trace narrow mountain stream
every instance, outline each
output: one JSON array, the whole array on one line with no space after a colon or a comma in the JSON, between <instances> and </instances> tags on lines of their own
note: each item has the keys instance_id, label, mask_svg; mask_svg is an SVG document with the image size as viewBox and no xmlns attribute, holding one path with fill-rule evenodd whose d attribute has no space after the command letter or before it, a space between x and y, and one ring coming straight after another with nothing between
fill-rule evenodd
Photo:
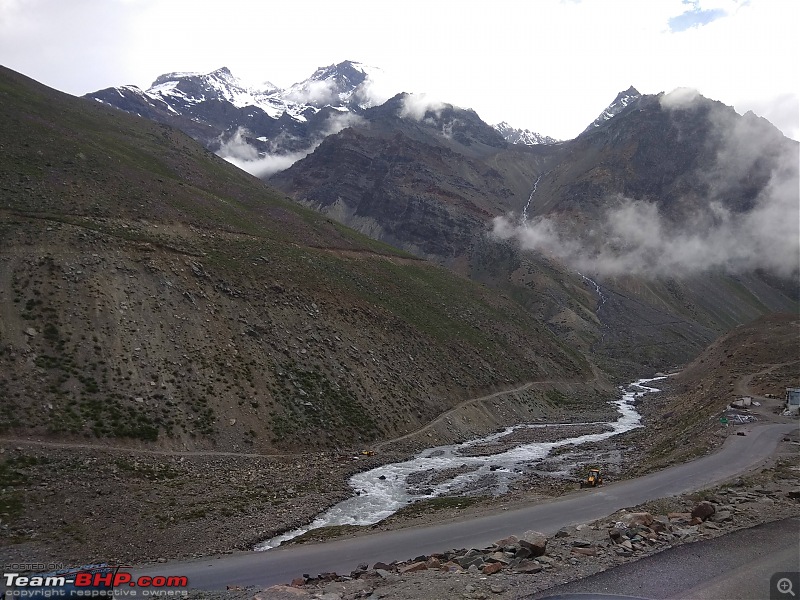
<instances>
[{"instance_id":1,"label":"narrow mountain stream","mask_svg":"<svg viewBox=\"0 0 800 600\"><path fill-rule=\"evenodd\" d=\"M320 514L312 523L258 544L254 550L267 550L314 529L338 525L371 525L388 517L409 503L441 496L455 496L479 493L499 495L507 492L510 482L521 475L525 469L547 457L550 452L559 447L597 442L642 426L634 402L639 396L660 390L645 385L665 377L637 380L623 390L622 398L611 402L619 410L617 421L558 424L519 424L481 438L458 444L426 449L410 460L384 465L352 476L349 482L356 494ZM553 441L525 441L531 439L561 438ZM556 428L562 435L551 435Z\"/></svg>"},{"instance_id":2,"label":"narrow mountain stream","mask_svg":"<svg viewBox=\"0 0 800 600\"><path fill-rule=\"evenodd\" d=\"M589 283L593 286L598 297L598 305L595 311L597 311L606 303L607 297L603 293L600 286L597 282L590 278L577 271L576 271L584 280Z\"/></svg>"},{"instance_id":3,"label":"narrow mountain stream","mask_svg":"<svg viewBox=\"0 0 800 600\"><path fill-rule=\"evenodd\" d=\"M522 217L522 224L526 223L528 219L528 209L530 205L537 190L538 185L542 177L541 173L537 178L534 183L527 202L523 208Z\"/></svg>"}]
</instances>

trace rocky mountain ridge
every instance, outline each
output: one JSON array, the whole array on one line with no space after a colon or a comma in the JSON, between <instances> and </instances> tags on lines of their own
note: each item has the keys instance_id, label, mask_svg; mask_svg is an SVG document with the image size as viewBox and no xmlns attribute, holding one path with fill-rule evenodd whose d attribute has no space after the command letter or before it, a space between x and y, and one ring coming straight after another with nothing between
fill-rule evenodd
<instances>
[{"instance_id":1,"label":"rocky mountain ridge","mask_svg":"<svg viewBox=\"0 0 800 600\"><path fill-rule=\"evenodd\" d=\"M368 68L348 61L341 64L319 69L308 79L283 90L268 82L256 87L246 86L225 67L209 73L172 73L159 76L146 91L134 86L125 86L100 90L83 97L173 126L185 132L211 150L224 156L224 147L232 141L240 143L236 136L244 137L246 145L253 153L286 155L308 149L336 129L333 125L342 115L362 110L359 101L368 105L358 94L366 80Z\"/></svg>"},{"instance_id":2,"label":"rocky mountain ridge","mask_svg":"<svg viewBox=\"0 0 800 600\"><path fill-rule=\"evenodd\" d=\"M584 133L602 125L621 113L632 103L643 96L631 85L627 90L620 92L612 102L584 131Z\"/></svg>"},{"instance_id":3,"label":"rocky mountain ridge","mask_svg":"<svg viewBox=\"0 0 800 600\"><path fill-rule=\"evenodd\" d=\"M796 272L800 264L773 264L783 275L772 274L769 257L796 256L797 223L797 143L783 137L771 124L702 97L636 96L628 91L620 95L622 109L604 125L560 144L528 146L503 144L481 120L450 106L426 106L419 119L402 118L402 96L364 113L369 125L355 125L323 141L315 152L269 180L300 202L368 235L444 265L478 281L502 288L576 346L658 368L688 360L721 332L771 311L788 311L797 306L798 292L789 273ZM695 269L680 266L687 263L680 250L691 243L698 248ZM702 264L705 257L732 257L728 262ZM767 214L786 214L785 219L761 220Z\"/></svg>"},{"instance_id":4,"label":"rocky mountain ridge","mask_svg":"<svg viewBox=\"0 0 800 600\"><path fill-rule=\"evenodd\" d=\"M170 73L159 76L147 90L128 85L99 90L84 97L119 109L177 127L225 158L225 145L233 141L238 144L245 143L254 156L291 156L300 151L308 153L325 137L341 129L340 123L358 122L354 117L384 102L385 98L376 95L373 87L380 70L357 62L345 61L319 68L308 78L282 90L268 81L255 87L247 86L224 67L208 73ZM513 144L555 143L552 138L501 123L495 127Z\"/></svg>"}]
</instances>

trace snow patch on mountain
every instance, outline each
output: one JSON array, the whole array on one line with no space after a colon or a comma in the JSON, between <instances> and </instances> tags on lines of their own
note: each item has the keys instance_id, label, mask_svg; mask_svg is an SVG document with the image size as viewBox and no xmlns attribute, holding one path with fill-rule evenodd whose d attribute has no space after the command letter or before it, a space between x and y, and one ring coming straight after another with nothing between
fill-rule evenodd
<instances>
[{"instance_id":1,"label":"snow patch on mountain","mask_svg":"<svg viewBox=\"0 0 800 600\"><path fill-rule=\"evenodd\" d=\"M632 86L626 90L619 93L615 99L584 131L584 133L602 125L625 110L633 102L641 98L641 94Z\"/></svg>"},{"instance_id":2,"label":"snow patch on mountain","mask_svg":"<svg viewBox=\"0 0 800 600\"><path fill-rule=\"evenodd\" d=\"M560 140L526 129L515 128L503 121L499 123L491 126L500 133L506 141L513 144L530 145L528 146L545 144L557 144Z\"/></svg>"},{"instance_id":3,"label":"snow patch on mountain","mask_svg":"<svg viewBox=\"0 0 800 600\"><path fill-rule=\"evenodd\" d=\"M280 91L268 82L259 89L247 88L225 67L207 74L193 73L181 73L161 75L145 93L151 98L164 101L180 114L182 108L208 101L225 101L237 108L252 106L259 108L272 118L278 118L290 108L280 95Z\"/></svg>"},{"instance_id":4,"label":"snow patch on mountain","mask_svg":"<svg viewBox=\"0 0 800 600\"><path fill-rule=\"evenodd\" d=\"M143 91L134 86L122 86L116 90L128 89L159 105L166 104L171 113L182 114L191 111L193 106L206 102L219 101L226 102L237 108L254 107L261 110L272 119L278 119L285 114L297 122L306 122L309 116L328 106L341 111L359 110L381 103L391 96L383 92L383 86L376 81L382 78L382 70L346 60L336 65L318 68L311 77L284 90L267 81L255 86L247 86L224 67L208 73L178 72L164 74L158 77L148 89Z\"/></svg>"}]
</instances>

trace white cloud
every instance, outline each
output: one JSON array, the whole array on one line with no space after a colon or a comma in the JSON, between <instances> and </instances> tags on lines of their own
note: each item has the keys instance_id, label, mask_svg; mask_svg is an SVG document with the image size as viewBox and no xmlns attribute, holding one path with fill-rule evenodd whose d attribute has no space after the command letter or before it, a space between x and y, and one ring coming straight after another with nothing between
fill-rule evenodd
<instances>
[{"instance_id":1,"label":"white cloud","mask_svg":"<svg viewBox=\"0 0 800 600\"><path fill-rule=\"evenodd\" d=\"M678 109L687 108L693 104L700 96L699 92L696 89L683 87L682 88L678 88L664 95L660 99L660 103L662 107L669 109Z\"/></svg>"},{"instance_id":2,"label":"white cloud","mask_svg":"<svg viewBox=\"0 0 800 600\"><path fill-rule=\"evenodd\" d=\"M730 272L741 272L765 269L786 277L797 276L800 265L800 237L798 227L797 179L792 180L774 180L752 211L745 213L731 213L716 202L678 226L662 215L654 203L621 198L616 208L607 210L598 226L585 237L579 238L555 218L540 218L524 225L517 224L508 217L495 218L493 234L502 239L517 239L523 248L539 251L579 271L604 276L637 275L647 277L680 277L720 269Z\"/></svg>"},{"instance_id":3,"label":"white cloud","mask_svg":"<svg viewBox=\"0 0 800 600\"><path fill-rule=\"evenodd\" d=\"M221 140L220 148L217 153L222 158L253 175L260 178L267 178L290 167L296 162L311 154L321 144L325 137L338 133L348 127L363 124L363 119L357 115L350 113L333 114L328 120L319 138L308 147L302 150L294 152L281 152L276 143L269 153L260 153L258 149L246 141L249 134L244 128L240 128L227 140Z\"/></svg>"},{"instance_id":4,"label":"white cloud","mask_svg":"<svg viewBox=\"0 0 800 600\"><path fill-rule=\"evenodd\" d=\"M333 114L327 121L323 134L326 137L338 133L346 128L362 125L366 123L363 118L358 115L351 113L342 113L338 114Z\"/></svg>"},{"instance_id":5,"label":"white cloud","mask_svg":"<svg viewBox=\"0 0 800 600\"><path fill-rule=\"evenodd\" d=\"M244 128L239 128L234 135L222 143L216 154L243 170L259 178L266 178L293 165L294 163L310 154L319 144L301 151L286 153L275 152L262 154L256 147L248 143L247 139L248 133Z\"/></svg>"},{"instance_id":6,"label":"white cloud","mask_svg":"<svg viewBox=\"0 0 800 600\"><path fill-rule=\"evenodd\" d=\"M300 152L285 154L267 154L251 160L244 159L233 156L223 156L227 161L241 169L259 178L267 178L290 167L296 162L309 155L311 151L302 151Z\"/></svg>"},{"instance_id":7,"label":"white cloud","mask_svg":"<svg viewBox=\"0 0 800 600\"><path fill-rule=\"evenodd\" d=\"M337 100L335 93L335 82L332 80L324 80L320 81L312 81L302 87L294 88L288 96L288 99L299 104L311 104L321 106L332 104Z\"/></svg>"},{"instance_id":8,"label":"white cloud","mask_svg":"<svg viewBox=\"0 0 800 600\"><path fill-rule=\"evenodd\" d=\"M379 106L398 93L403 89L399 81L394 80L385 73L382 69L376 68L370 68L367 73L367 77L361 85L355 90L355 97L357 101L362 107L367 108L375 106Z\"/></svg>"},{"instance_id":9,"label":"white cloud","mask_svg":"<svg viewBox=\"0 0 800 600\"><path fill-rule=\"evenodd\" d=\"M437 100L425 93L418 93L416 94L407 94L403 97L399 115L402 118L406 118L421 122L427 113L432 111L437 117L446 106L443 102Z\"/></svg>"}]
</instances>

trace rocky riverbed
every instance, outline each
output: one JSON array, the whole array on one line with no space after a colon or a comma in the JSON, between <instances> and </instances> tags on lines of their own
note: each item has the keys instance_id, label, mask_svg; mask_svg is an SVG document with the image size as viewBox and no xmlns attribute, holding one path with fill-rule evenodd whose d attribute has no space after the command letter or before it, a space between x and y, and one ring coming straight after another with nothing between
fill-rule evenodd
<instances>
[{"instance_id":1,"label":"rocky riverbed","mask_svg":"<svg viewBox=\"0 0 800 600\"><path fill-rule=\"evenodd\" d=\"M605 442L612 437L640 427L640 416L633 406L635 399L648 392L659 391L643 384L652 380L640 380L613 402L618 414L606 422L596 422L544 424L523 424L507 427L486 436L458 444L427 448L408 460L384 465L355 475L348 481L355 490L355 495L329 509L308 524L270 539L256 546L257 550L268 550L317 529L325 529L327 534L333 527L368 526L384 520L410 504L444 497L503 496L520 480L546 471L549 479L570 476L570 469L584 469L586 463L573 455L584 445ZM562 466L542 471L536 468L547 461L551 453L556 454ZM597 455L593 454L589 460L596 466ZM564 466L567 455L571 466Z\"/></svg>"},{"instance_id":2,"label":"rocky riverbed","mask_svg":"<svg viewBox=\"0 0 800 600\"><path fill-rule=\"evenodd\" d=\"M207 452L176 452L154 449L98 448L76 440L60 443L19 439L0 443L0 460L4 485L0 498L7 510L0 517L0 559L75 563L110 562L134 564L162 559L190 558L253 548L258 543L307 524L326 509L354 495L348 479L376 467L409 460L418 453L410 447L395 451L390 443L371 456L363 456L357 449L278 456ZM500 502L556 496L577 486L577 466L588 461L603 467L611 480L621 476L621 436L575 446L567 443L548 455L526 461L514 474L492 471L493 463L485 463L481 477L459 489L458 494L473 496L474 502L445 502L429 512L427 504L354 532L414 524L434 513L434 518L453 518L472 510L490 510ZM553 427L536 426L502 430L493 435L504 443L528 443L545 434L548 440L564 440L601 431L605 427L577 423L582 416L588 422L619 416L612 404L605 403L602 411L592 404L584 415L575 411L569 416L575 423ZM451 473L417 471L420 491L441 483L443 476L469 472L475 457L463 457L453 463ZM501 474L506 482L506 494L499 498L491 497ZM563 410L553 414L554 423L564 423Z\"/></svg>"}]
</instances>

